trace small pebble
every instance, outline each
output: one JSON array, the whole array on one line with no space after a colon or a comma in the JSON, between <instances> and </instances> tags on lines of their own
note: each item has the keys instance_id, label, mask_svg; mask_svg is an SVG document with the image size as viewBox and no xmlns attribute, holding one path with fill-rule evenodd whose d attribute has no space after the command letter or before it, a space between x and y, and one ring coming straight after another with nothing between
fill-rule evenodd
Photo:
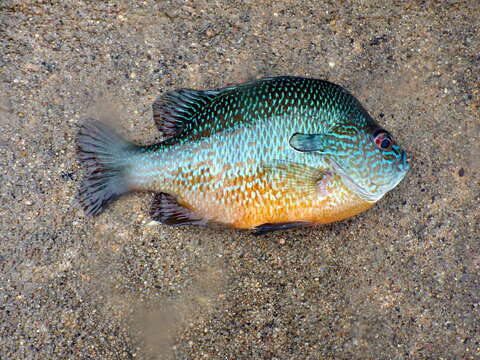
<instances>
[{"instance_id":1,"label":"small pebble","mask_svg":"<svg viewBox=\"0 0 480 360\"><path fill-rule=\"evenodd\" d=\"M206 37L210 39L211 38L215 35L214 31L212 29L208 29L206 32Z\"/></svg>"}]
</instances>

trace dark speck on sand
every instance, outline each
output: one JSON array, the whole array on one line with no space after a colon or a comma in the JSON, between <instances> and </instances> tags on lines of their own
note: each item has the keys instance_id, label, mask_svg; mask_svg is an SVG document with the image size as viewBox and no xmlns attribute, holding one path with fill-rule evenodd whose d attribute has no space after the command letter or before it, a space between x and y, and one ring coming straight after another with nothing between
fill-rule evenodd
<instances>
[{"instance_id":1,"label":"dark speck on sand","mask_svg":"<svg viewBox=\"0 0 480 360\"><path fill-rule=\"evenodd\" d=\"M479 132L480 8L477 1L325 1L307 0L279 1L250 0L214 1L42 1L2 0L0 7L0 270L0 359L480 359L480 345ZM285 74L327 79L348 88L393 133L412 158L412 169L403 182L370 210L354 218L326 226L254 237L238 231L188 227L170 228L150 221L147 215L151 194L129 195L95 219L86 218L73 202L81 174L75 158L74 138L79 124L89 116L113 118L125 136L147 142L159 137L152 120L151 104L161 92L175 88L213 88L266 76Z\"/></svg>"}]
</instances>

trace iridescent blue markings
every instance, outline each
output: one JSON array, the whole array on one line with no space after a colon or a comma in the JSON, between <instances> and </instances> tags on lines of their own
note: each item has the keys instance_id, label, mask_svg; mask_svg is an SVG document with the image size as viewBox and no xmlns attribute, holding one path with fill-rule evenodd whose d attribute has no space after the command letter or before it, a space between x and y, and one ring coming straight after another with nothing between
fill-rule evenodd
<instances>
[{"instance_id":1,"label":"iridescent blue markings","mask_svg":"<svg viewBox=\"0 0 480 360\"><path fill-rule=\"evenodd\" d=\"M276 199L280 207L300 203L298 185L307 194L314 194L315 182L322 178L322 174L333 174L331 185L343 187L365 202L375 202L400 182L408 170L406 155L389 134L380 127L354 97L340 86L326 81L296 77L276 77L216 90L201 91L184 89L166 93L154 103L154 120L167 139L159 144L136 147L113 135L109 137L102 133L108 130L85 125L78 138L80 159L90 171L81 189L81 202L88 214L98 214L112 199L127 191L144 190L170 194L203 217L216 217L205 213L210 211L216 214L215 206L238 210L238 204L247 202L257 207ZM172 201L168 196L158 200L157 205L166 206ZM282 188L286 184L293 184L291 192ZM276 210L265 207L265 211L274 214ZM119 187L114 188L112 178ZM338 194L346 192L337 188Z\"/></svg>"}]
</instances>

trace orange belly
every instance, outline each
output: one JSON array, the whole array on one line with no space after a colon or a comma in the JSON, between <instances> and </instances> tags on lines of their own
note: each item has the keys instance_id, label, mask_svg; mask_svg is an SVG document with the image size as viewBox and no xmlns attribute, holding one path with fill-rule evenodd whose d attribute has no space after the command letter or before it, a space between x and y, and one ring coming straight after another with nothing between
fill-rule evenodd
<instances>
[{"instance_id":1,"label":"orange belly","mask_svg":"<svg viewBox=\"0 0 480 360\"><path fill-rule=\"evenodd\" d=\"M267 223L279 223L305 221L315 224L325 224L345 219L356 215L372 207L374 203L367 202L350 193L346 193L342 191L331 190L326 196L318 197L311 196L311 197L290 196L290 201L285 202L282 198L277 199L265 203L263 207L255 206L251 206L236 210L240 215L230 224L235 228L252 228Z\"/></svg>"},{"instance_id":2,"label":"orange belly","mask_svg":"<svg viewBox=\"0 0 480 360\"><path fill-rule=\"evenodd\" d=\"M203 194L184 192L180 198L182 204L208 220L229 225L236 228L249 229L267 223L279 223L304 221L316 224L324 224L342 220L358 214L372 207L375 203L364 201L343 185L340 177L334 176L323 191L307 191L303 186L292 187L285 184L266 181L255 182L251 179L239 178L233 179L214 191L205 187Z\"/></svg>"},{"instance_id":3,"label":"orange belly","mask_svg":"<svg viewBox=\"0 0 480 360\"><path fill-rule=\"evenodd\" d=\"M326 224L342 220L356 215L368 209L373 206L373 203L363 202L357 204L353 204L349 207L344 207L333 210L330 210L329 204L325 204L325 209L322 203L318 204L318 207L299 207L298 209L290 210L284 210L281 208L272 216L270 215L266 216L265 212L254 208L246 209L247 214L231 224L234 228L253 228L260 225L268 223L280 223L304 221L314 224ZM281 202L277 205L281 206Z\"/></svg>"}]
</instances>

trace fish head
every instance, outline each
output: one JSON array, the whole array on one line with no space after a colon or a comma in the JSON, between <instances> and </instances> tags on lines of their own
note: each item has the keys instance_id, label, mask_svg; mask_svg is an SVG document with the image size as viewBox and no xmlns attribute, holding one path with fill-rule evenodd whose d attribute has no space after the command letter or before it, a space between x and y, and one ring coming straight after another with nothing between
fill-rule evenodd
<instances>
[{"instance_id":1,"label":"fish head","mask_svg":"<svg viewBox=\"0 0 480 360\"><path fill-rule=\"evenodd\" d=\"M371 118L367 115L363 115L363 118L358 121L353 121L334 127L327 137L323 152L332 170L340 176L344 184L353 192L365 201L376 202L397 185L405 176L409 169L409 165L405 151L396 142L391 134L380 126Z\"/></svg>"}]
</instances>

